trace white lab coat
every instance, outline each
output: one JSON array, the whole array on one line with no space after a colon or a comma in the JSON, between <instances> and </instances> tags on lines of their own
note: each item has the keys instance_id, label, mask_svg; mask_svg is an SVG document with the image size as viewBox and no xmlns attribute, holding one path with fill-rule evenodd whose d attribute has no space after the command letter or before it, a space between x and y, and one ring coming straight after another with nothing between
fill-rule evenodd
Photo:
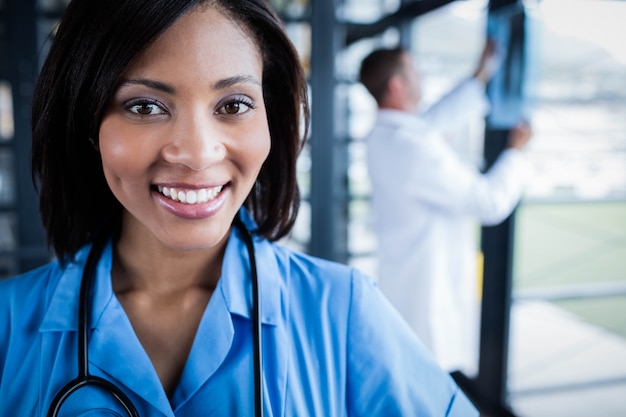
<instances>
[{"instance_id":1,"label":"white lab coat","mask_svg":"<svg viewBox=\"0 0 626 417\"><path fill-rule=\"evenodd\" d=\"M479 297L477 279L477 221L484 225L497 224L507 217L520 199L529 173L529 166L521 151L505 150L486 175L462 160L435 127L459 125L484 116L489 109L483 86L472 78L461 84L421 116L393 110L379 110L376 124L368 137L368 166L372 189L375 231L378 239L378 277L380 288L434 354L441 366L450 371L461 370L470 375L475 374L477 367L479 331Z\"/></svg>"}]
</instances>

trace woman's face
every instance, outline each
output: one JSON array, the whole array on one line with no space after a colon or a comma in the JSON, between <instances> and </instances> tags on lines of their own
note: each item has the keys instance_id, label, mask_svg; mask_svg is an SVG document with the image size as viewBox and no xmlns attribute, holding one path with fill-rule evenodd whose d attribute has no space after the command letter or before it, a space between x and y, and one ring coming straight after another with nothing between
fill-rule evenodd
<instances>
[{"instance_id":1,"label":"woman's face","mask_svg":"<svg viewBox=\"0 0 626 417\"><path fill-rule=\"evenodd\" d=\"M105 113L99 131L99 145L105 177L113 193L124 207L122 238L155 240L170 248L184 251L210 249L221 243L230 229L233 218L249 193L270 150L270 137L262 91L262 58L254 41L238 26L212 7L194 10L181 17L144 52L125 75Z\"/></svg>"}]
</instances>

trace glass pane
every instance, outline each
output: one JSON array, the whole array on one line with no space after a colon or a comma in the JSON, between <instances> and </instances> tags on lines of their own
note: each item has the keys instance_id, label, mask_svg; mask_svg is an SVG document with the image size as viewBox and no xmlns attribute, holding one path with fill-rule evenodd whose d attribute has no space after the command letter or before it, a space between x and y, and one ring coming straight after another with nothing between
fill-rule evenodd
<instances>
[{"instance_id":1,"label":"glass pane","mask_svg":"<svg viewBox=\"0 0 626 417\"><path fill-rule=\"evenodd\" d=\"M397 11L400 6L401 0L345 0L338 10L338 14L340 18L353 22L359 22L366 23L375 21L388 14Z\"/></svg>"},{"instance_id":2,"label":"glass pane","mask_svg":"<svg viewBox=\"0 0 626 417\"><path fill-rule=\"evenodd\" d=\"M40 68L48 54L51 44L53 38L55 34L56 28L57 23L58 25L58 19L47 18L38 19L37 25L38 34L38 40L37 40L39 47L38 52L39 64Z\"/></svg>"},{"instance_id":3,"label":"glass pane","mask_svg":"<svg viewBox=\"0 0 626 417\"><path fill-rule=\"evenodd\" d=\"M626 410L626 402L622 394L626 388L626 275L626 201L612 201L542 204L525 204L518 210L516 226L514 281L515 285L514 302L512 311L509 365L509 398L516 414L543 417L558 415L578 416L597 415L622 415Z\"/></svg>"},{"instance_id":4,"label":"glass pane","mask_svg":"<svg viewBox=\"0 0 626 417\"><path fill-rule=\"evenodd\" d=\"M6 141L14 137L14 121L13 112L11 87L9 83L4 81L0 81L0 141Z\"/></svg>"},{"instance_id":5,"label":"glass pane","mask_svg":"<svg viewBox=\"0 0 626 417\"><path fill-rule=\"evenodd\" d=\"M15 230L16 228L14 216L6 213L0 213L0 279L15 275L17 272L17 267L14 256L11 256L11 251L16 250Z\"/></svg>"},{"instance_id":6,"label":"glass pane","mask_svg":"<svg viewBox=\"0 0 626 417\"><path fill-rule=\"evenodd\" d=\"M543 0L527 10L530 21L533 70L529 82L534 137L530 144L529 155L535 167L535 174L517 216L514 264L514 302L512 312L509 373L509 399L516 414L540 417L547 416L626 415L626 361L626 206L626 54L622 45L626 35L626 2L607 0L586 1L574 0Z\"/></svg>"},{"instance_id":7,"label":"glass pane","mask_svg":"<svg viewBox=\"0 0 626 417\"><path fill-rule=\"evenodd\" d=\"M292 19L296 19L303 18L306 13L309 6L309 0L270 0L269 2L274 9L282 16L288 20Z\"/></svg>"},{"instance_id":8,"label":"glass pane","mask_svg":"<svg viewBox=\"0 0 626 417\"><path fill-rule=\"evenodd\" d=\"M626 16L626 3L618 1L578 1L566 2L553 0L544 2L533 12L538 24L535 32L542 42L535 42L537 51L535 78L531 88L535 105L533 123L536 136L532 142L531 155L538 171L536 178L528 192L528 199L581 199L626 198L626 55L621 41L626 38L626 27L621 23ZM575 16L580 16L580 24L574 25ZM569 13L562 13L565 7Z\"/></svg>"},{"instance_id":9,"label":"glass pane","mask_svg":"<svg viewBox=\"0 0 626 417\"><path fill-rule=\"evenodd\" d=\"M9 61L8 58L8 37L6 19L0 16L0 71L4 72L8 70ZM0 7L0 14L2 10Z\"/></svg>"},{"instance_id":10,"label":"glass pane","mask_svg":"<svg viewBox=\"0 0 626 417\"><path fill-rule=\"evenodd\" d=\"M424 110L438 100L461 81L471 75L474 70L485 42L487 0L470 0L472 1L456 2L435 10L417 19L413 29L414 53L416 65L423 77L423 95L420 105ZM451 135L452 144L460 155L466 160L478 166L482 163L484 128L483 119L474 120Z\"/></svg>"},{"instance_id":11,"label":"glass pane","mask_svg":"<svg viewBox=\"0 0 626 417\"><path fill-rule=\"evenodd\" d=\"M69 4L70 0L38 0L38 5L40 10L50 13L62 13L67 5Z\"/></svg>"},{"instance_id":12,"label":"glass pane","mask_svg":"<svg viewBox=\"0 0 626 417\"><path fill-rule=\"evenodd\" d=\"M291 40L295 46L299 55L301 63L305 70L307 77L310 73L311 61L311 26L307 23L287 23L286 28L287 32Z\"/></svg>"},{"instance_id":13,"label":"glass pane","mask_svg":"<svg viewBox=\"0 0 626 417\"><path fill-rule=\"evenodd\" d=\"M7 149L0 149L0 207L4 206L11 205L15 202L15 182L14 173L13 154Z\"/></svg>"}]
</instances>

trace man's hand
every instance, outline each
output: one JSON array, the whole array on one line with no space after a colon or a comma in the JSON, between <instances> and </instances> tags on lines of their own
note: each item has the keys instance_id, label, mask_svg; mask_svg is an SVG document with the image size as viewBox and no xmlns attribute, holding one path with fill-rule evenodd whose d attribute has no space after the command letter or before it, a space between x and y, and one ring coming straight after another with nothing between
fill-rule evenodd
<instances>
[{"instance_id":1,"label":"man's hand","mask_svg":"<svg viewBox=\"0 0 626 417\"><path fill-rule=\"evenodd\" d=\"M480 58L479 62L475 71L473 77L480 81L486 85L498 69L501 64L502 58L502 54L499 52L497 43L492 39L488 39Z\"/></svg>"},{"instance_id":2,"label":"man's hand","mask_svg":"<svg viewBox=\"0 0 626 417\"><path fill-rule=\"evenodd\" d=\"M526 121L522 121L510 131L508 141L508 147L511 148L520 150L524 148L527 143L528 143L532 136L532 130L530 124Z\"/></svg>"}]
</instances>

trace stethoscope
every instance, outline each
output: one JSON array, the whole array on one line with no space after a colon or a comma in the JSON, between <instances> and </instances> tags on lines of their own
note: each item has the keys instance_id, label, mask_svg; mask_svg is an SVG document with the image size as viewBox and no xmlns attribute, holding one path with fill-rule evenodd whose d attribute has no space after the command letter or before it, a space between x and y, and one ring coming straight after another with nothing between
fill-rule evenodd
<instances>
[{"instance_id":1,"label":"stethoscope","mask_svg":"<svg viewBox=\"0 0 626 417\"><path fill-rule=\"evenodd\" d=\"M114 384L104 379L89 373L88 346L88 328L90 320L90 299L89 295L96 267L108 239L102 237L95 240L89 254L83 271L79 296L78 325L78 376L63 387L54 398L48 410L47 417L56 417L65 401L78 390L87 386L95 386L111 394L128 415L134 417L139 417L137 410L130 399ZM234 224L243 234L248 253L252 280L252 308L251 315L253 325L254 361L254 376L255 390L254 397L255 417L263 417L262 345L260 311L261 306L254 246L251 233L245 226L239 215L234 218Z\"/></svg>"}]
</instances>

